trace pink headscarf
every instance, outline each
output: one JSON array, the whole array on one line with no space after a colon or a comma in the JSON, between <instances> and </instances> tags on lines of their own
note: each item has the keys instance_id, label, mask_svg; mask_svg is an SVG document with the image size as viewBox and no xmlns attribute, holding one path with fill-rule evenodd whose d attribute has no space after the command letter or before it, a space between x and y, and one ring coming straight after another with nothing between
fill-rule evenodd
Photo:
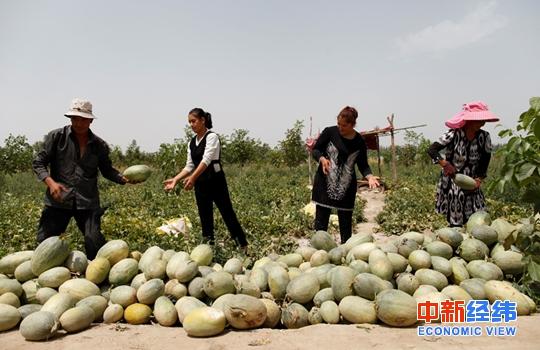
<instances>
[{"instance_id":1,"label":"pink headscarf","mask_svg":"<svg viewBox=\"0 0 540 350\"><path fill-rule=\"evenodd\" d=\"M467 121L475 121L496 122L500 120L499 118L488 110L488 106L482 101L477 101L464 104L462 111L457 114L447 121L445 123L446 126L452 129L458 129L464 126Z\"/></svg>"}]
</instances>

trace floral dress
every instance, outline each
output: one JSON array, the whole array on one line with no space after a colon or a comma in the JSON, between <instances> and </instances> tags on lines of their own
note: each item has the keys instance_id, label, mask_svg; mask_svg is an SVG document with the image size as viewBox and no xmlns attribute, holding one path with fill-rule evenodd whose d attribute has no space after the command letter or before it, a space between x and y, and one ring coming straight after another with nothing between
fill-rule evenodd
<instances>
[{"instance_id":1,"label":"floral dress","mask_svg":"<svg viewBox=\"0 0 540 350\"><path fill-rule=\"evenodd\" d=\"M456 173L460 173L475 178L485 178L491 157L492 146L489 133L480 129L472 140L467 139L464 129L450 129L436 142L432 144L428 152L434 163L438 163L442 158L440 151L445 149L445 159L455 167ZM445 215L450 226L462 226L474 212L481 210L486 210L485 199L484 195L480 189L470 191L466 191L457 186L451 177L447 176L441 171L440 179L437 186L436 201L436 211Z\"/></svg>"}]
</instances>

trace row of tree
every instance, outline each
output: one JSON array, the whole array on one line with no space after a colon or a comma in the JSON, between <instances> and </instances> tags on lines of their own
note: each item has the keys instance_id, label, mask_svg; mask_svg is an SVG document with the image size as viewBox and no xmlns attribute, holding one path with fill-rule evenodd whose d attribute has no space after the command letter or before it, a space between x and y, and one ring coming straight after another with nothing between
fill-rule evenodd
<instances>
[{"instance_id":1,"label":"row of tree","mask_svg":"<svg viewBox=\"0 0 540 350\"><path fill-rule=\"evenodd\" d=\"M305 161L307 156L306 149L302 138L303 122L297 120L292 127L286 131L284 139L280 141L275 148L249 136L249 131L244 129L236 129L229 135L221 135L220 139L222 147L222 159L224 163L233 164L243 164L259 162L269 162L291 166L295 166ZM147 152L142 150L135 140L132 140L126 150L122 151L121 147L116 145L111 146L111 158L116 167L123 167L135 164L146 164L160 168L167 172L173 173L179 169L185 164L187 152L187 145L193 134L190 128L186 126L184 138L176 140L172 143L162 143L157 152ZM42 140L31 145L25 136L21 135L15 136L10 134L4 141L4 145L0 147L0 173L13 174L31 170L32 160L42 146Z\"/></svg>"},{"instance_id":2,"label":"row of tree","mask_svg":"<svg viewBox=\"0 0 540 350\"><path fill-rule=\"evenodd\" d=\"M295 166L307 161L307 149L302 135L304 126L302 121L296 121L292 127L285 132L284 139L280 141L276 147L272 147L258 139L251 137L248 130L242 129L236 129L229 135L221 135L220 139L222 147L222 159L225 164L268 163L289 166ZM182 168L186 162L187 145L193 134L190 128L186 126L183 138L170 143L161 144L157 152L142 151L136 140L132 140L124 152L120 146L115 145L111 147L111 158L116 167L124 167L135 164L147 164L162 169L166 174L171 174ZM16 136L10 135L0 147L0 173L13 174L31 170L31 163L34 156L42 148L42 141L30 144L25 136ZM407 166L417 163L425 163L429 161L426 151L431 142L420 133L407 131L404 145L397 146L397 154L398 162ZM389 148L381 148L381 157L384 163L388 163L391 158L391 152Z\"/></svg>"}]
</instances>

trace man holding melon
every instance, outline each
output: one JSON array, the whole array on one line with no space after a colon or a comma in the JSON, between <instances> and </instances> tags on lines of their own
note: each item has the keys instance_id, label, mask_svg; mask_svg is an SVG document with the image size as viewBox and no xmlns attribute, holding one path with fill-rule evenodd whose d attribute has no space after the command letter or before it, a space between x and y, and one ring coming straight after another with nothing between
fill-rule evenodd
<instances>
[{"instance_id":1,"label":"man holding melon","mask_svg":"<svg viewBox=\"0 0 540 350\"><path fill-rule=\"evenodd\" d=\"M90 129L90 125L96 117L92 113L92 105L89 101L77 98L72 101L70 109L64 115L71 119L71 124L49 132L45 137L42 148L33 161L33 169L39 180L44 182L47 186L44 208L39 223L37 241L41 242L50 236L57 236L64 232L68 225L71 218L74 217L79 228L84 235L86 255L89 259L93 259L101 246L106 242L100 230L101 217L105 211L100 207L99 195L97 183L98 171L107 179L118 184L123 184L131 182L113 167L109 155L109 148L106 142L93 133Z\"/></svg>"},{"instance_id":2,"label":"man holding melon","mask_svg":"<svg viewBox=\"0 0 540 350\"><path fill-rule=\"evenodd\" d=\"M500 119L489 111L487 105L481 101L463 104L463 110L445 123L449 130L437 141L430 146L428 153L435 164L439 164L442 169L440 179L437 186L436 203L437 212L445 215L450 226L463 226L471 215L477 211L486 209L485 198L480 188L482 181L486 176L488 167L491 157L492 146L489 133L481 128L487 122L496 122ZM445 148L445 157L443 158L439 152Z\"/></svg>"}]
</instances>

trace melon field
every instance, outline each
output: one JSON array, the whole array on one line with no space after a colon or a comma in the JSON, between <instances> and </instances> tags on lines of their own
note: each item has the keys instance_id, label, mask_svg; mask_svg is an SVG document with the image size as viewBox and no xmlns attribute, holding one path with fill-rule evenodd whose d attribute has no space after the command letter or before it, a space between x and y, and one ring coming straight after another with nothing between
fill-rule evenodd
<instances>
[{"instance_id":1,"label":"melon field","mask_svg":"<svg viewBox=\"0 0 540 350\"><path fill-rule=\"evenodd\" d=\"M359 190L354 215L355 234L346 242L340 242L335 224L327 231L313 231L313 218L306 206L310 200L308 169L300 146L296 160L285 146L296 139L289 133L281 149L269 150L264 161L232 160L224 165L231 197L240 222L246 232L249 245L247 255L234 246L216 209L216 245L203 244L193 192L178 189L170 194L163 191L163 181L181 168L176 157L183 152L180 145L163 145L159 152L151 156L140 154L115 158L121 168L141 163L151 166L151 176L141 184L121 186L100 179L102 207L106 208L101 227L108 242L91 262L86 258L82 236L73 222L62 236L50 238L38 245L35 236L42 205L44 188L25 167L3 174L0 181L0 326L3 349L36 348L150 348L251 348L258 345L267 349L375 346L394 349L397 343L413 348L476 347L534 348L538 323L537 304L540 300L540 230L537 197L539 136L535 132L540 109L532 98L530 110L520 117L520 130L530 131L525 135L503 130L511 139L494 154L484 187L489 212L476 212L463 228L449 228L444 218L434 212L435 188L440 169L430 164L420 141L399 148L398 179L392 180L385 150L382 177L385 187L379 208L374 215L368 189ZM492 306L506 299L516 303L517 337L420 337L416 335L418 303L447 300L488 300ZM224 150L240 156L234 136L228 138ZM184 222L184 228L172 231L170 223ZM244 140L255 149L261 145L244 135Z\"/></svg>"}]
</instances>

